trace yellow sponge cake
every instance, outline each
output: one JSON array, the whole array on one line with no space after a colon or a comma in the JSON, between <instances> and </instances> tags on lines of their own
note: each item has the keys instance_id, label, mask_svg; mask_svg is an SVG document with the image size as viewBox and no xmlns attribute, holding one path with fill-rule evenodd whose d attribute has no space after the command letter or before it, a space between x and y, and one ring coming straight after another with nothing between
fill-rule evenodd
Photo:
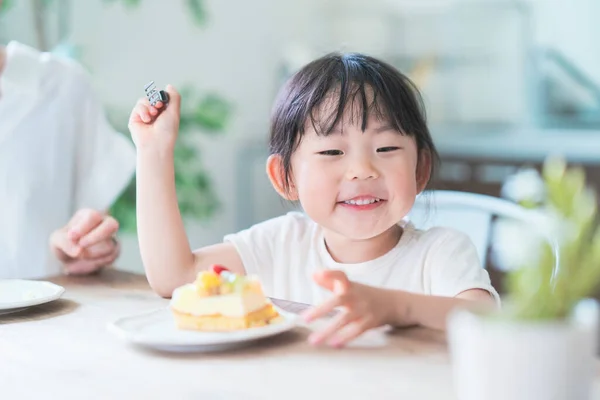
<instances>
[{"instance_id":1,"label":"yellow sponge cake","mask_svg":"<svg viewBox=\"0 0 600 400\"><path fill-rule=\"evenodd\" d=\"M174 291L171 299L170 306L175 318L178 329L209 331L227 331L245 329L266 325L275 321L279 316L276 310L264 295L260 282L256 277L238 275L219 265L214 265L207 271L203 271L198 274L195 282L181 286Z\"/></svg>"}]
</instances>

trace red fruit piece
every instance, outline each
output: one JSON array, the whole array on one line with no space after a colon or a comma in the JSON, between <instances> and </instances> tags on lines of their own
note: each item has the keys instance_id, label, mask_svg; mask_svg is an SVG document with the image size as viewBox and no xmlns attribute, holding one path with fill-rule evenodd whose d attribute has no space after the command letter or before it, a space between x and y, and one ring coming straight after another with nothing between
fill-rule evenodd
<instances>
[{"instance_id":1,"label":"red fruit piece","mask_svg":"<svg viewBox=\"0 0 600 400\"><path fill-rule=\"evenodd\" d=\"M213 265L211 265L210 269L215 273L219 275L224 271L228 271L229 273L229 269L221 265L215 264Z\"/></svg>"}]
</instances>

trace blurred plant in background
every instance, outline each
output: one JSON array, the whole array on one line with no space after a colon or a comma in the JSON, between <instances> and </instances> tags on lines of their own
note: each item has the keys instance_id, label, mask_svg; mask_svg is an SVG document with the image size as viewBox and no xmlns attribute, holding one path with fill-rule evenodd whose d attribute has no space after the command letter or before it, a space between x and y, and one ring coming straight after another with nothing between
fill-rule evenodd
<instances>
[{"instance_id":1,"label":"blurred plant in background","mask_svg":"<svg viewBox=\"0 0 600 400\"><path fill-rule=\"evenodd\" d=\"M2 0L0 3L0 14L1 14L7 11L12 7L14 0Z\"/></svg>"},{"instance_id":2,"label":"blurred plant in background","mask_svg":"<svg viewBox=\"0 0 600 400\"><path fill-rule=\"evenodd\" d=\"M548 232L556 238L559 250L559 268L554 278L555 258L550 243L540 242L541 249L535 262L529 262L509 272L507 279L507 293L510 300L509 317L526 320L558 320L566 318L572 311L576 304L586 297L591 296L600 281L600 230L598 226L598 202L595 192L587 186L585 172L580 168L567 168L566 162L560 158L549 157L544 164L542 174L545 196L543 200L536 196L539 206L538 211L542 212L545 217L536 228ZM533 247L530 251L537 252Z\"/></svg>"},{"instance_id":3,"label":"blurred plant in background","mask_svg":"<svg viewBox=\"0 0 600 400\"><path fill-rule=\"evenodd\" d=\"M491 257L495 266L502 271L507 271L519 268L524 264L535 263L539 256L539 250L544 239L537 235L523 235L523 232L531 232L531 225L522 221L498 216L492 225ZM544 204L546 197L546 189L545 184L539 172L534 167L522 167L515 173L509 176L502 185L501 196L528 209L537 209Z\"/></svg>"},{"instance_id":4,"label":"blurred plant in background","mask_svg":"<svg viewBox=\"0 0 600 400\"><path fill-rule=\"evenodd\" d=\"M223 133L231 117L233 106L216 92L200 93L190 84L179 89L182 96L181 111L180 132L175 149L175 179L180 209L183 217L205 220L214 215L220 204L209 175L203 166L198 144L198 135L214 136ZM51 51L56 54L74 59L83 64L81 60L82 49L70 40L70 9L72 0L29 0L31 4L33 22L37 42L36 47L42 51ZM121 231L134 233L136 229L136 182L134 178L113 206L110 212L120 221ZM193 23L199 27L204 27L208 20L204 0L183 0ZM121 110L106 105L108 119L116 130L130 137L127 125L130 110ZM144 2L141 0L101 0L108 6L119 4L132 10L137 8ZM0 13L7 13L13 8L15 0L2 0Z\"/></svg>"},{"instance_id":5,"label":"blurred plant in background","mask_svg":"<svg viewBox=\"0 0 600 400\"><path fill-rule=\"evenodd\" d=\"M542 205L546 196L546 190L545 183L537 170L532 167L523 167L514 174L510 176L504 183L501 190L501 196L506 198L526 208L536 208Z\"/></svg>"}]
</instances>

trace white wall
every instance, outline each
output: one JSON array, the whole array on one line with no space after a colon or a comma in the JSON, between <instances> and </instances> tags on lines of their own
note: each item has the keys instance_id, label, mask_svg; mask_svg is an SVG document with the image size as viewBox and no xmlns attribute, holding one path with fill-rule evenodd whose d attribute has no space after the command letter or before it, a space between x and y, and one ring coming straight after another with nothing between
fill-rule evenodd
<instances>
[{"instance_id":1,"label":"white wall","mask_svg":"<svg viewBox=\"0 0 600 400\"><path fill-rule=\"evenodd\" d=\"M535 36L536 42L540 44L555 47L576 63L588 76L600 83L600 49L597 44L600 36L600 0L529 0L536 12L536 22Z\"/></svg>"},{"instance_id":2,"label":"white wall","mask_svg":"<svg viewBox=\"0 0 600 400\"><path fill-rule=\"evenodd\" d=\"M235 205L246 193L239 193L235 180L237 154L246 141L266 141L271 103L279 84L279 70L283 56L293 59L295 67L326 51L340 49L366 51L382 55L404 40L410 49L414 48L414 37L406 38L399 27L380 24L380 15L389 15L384 8L397 5L396 12L402 12L406 0L373 0L368 2L359 0L205 0L210 18L208 27L196 28L187 12L184 1L144 0L139 8L131 10L117 2L110 5L101 0L72 1L71 27L72 41L83 48L82 60L91 70L97 92L107 104L129 110L143 91L144 84L153 79L159 85L192 83L199 89L214 90L230 99L235 105L234 118L224 137L203 140L202 146L204 159L214 178L225 211L204 227L190 226L190 237L193 247L220 241L223 235L239 228L236 223ZM535 33L537 42L553 44L581 63L586 72L600 80L600 53L594 45L600 29L594 18L600 14L600 0L530 0L539 13ZM0 35L35 45L35 36L31 28L30 1L17 0L14 9L0 21ZM271 189L262 171L262 161L259 156L248 168L253 169L257 188L255 218L264 218L287 210ZM137 249L128 245L121 265L130 269L140 269ZM426 0L408 1L414 9L415 5L422 6ZM582 34L583 29L589 31L589 35Z\"/></svg>"}]
</instances>

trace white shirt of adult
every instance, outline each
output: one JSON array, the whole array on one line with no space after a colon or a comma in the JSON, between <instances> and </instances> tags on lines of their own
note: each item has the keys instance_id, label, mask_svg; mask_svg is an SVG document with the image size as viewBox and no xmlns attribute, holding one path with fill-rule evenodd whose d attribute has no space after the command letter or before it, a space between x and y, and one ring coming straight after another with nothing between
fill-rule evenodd
<instances>
[{"instance_id":1,"label":"white shirt of adult","mask_svg":"<svg viewBox=\"0 0 600 400\"><path fill-rule=\"evenodd\" d=\"M135 149L128 139L109 125L100 103L93 92L88 75L82 67L75 62L54 56L13 41L7 45L5 64L0 76L0 278L37 278L61 273L61 266L49 250L49 237L53 231L65 225L77 209L85 208L106 211L126 186L135 171Z\"/></svg>"}]
</instances>

